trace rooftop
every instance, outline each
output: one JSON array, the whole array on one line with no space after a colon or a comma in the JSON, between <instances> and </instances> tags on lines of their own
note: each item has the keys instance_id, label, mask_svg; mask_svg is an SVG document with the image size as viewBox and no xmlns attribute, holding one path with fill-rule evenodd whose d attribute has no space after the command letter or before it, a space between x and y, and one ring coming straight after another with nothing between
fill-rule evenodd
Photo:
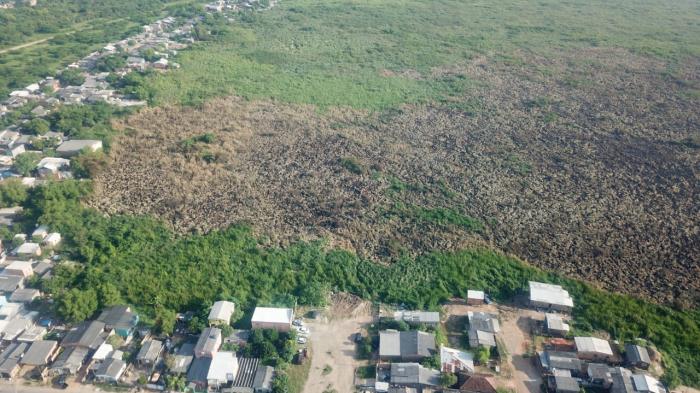
<instances>
[{"instance_id":1,"label":"rooftop","mask_svg":"<svg viewBox=\"0 0 700 393\"><path fill-rule=\"evenodd\" d=\"M58 341L46 340L39 340L32 343L29 349L23 357L21 363L25 365L38 366L46 365L50 356L56 349L58 345Z\"/></svg>"},{"instance_id":2,"label":"rooftop","mask_svg":"<svg viewBox=\"0 0 700 393\"><path fill-rule=\"evenodd\" d=\"M578 352L594 353L603 354L611 356L613 355L612 349L609 342L605 340L599 338L591 337L576 337L574 338L576 346Z\"/></svg>"},{"instance_id":3,"label":"rooftop","mask_svg":"<svg viewBox=\"0 0 700 393\"><path fill-rule=\"evenodd\" d=\"M293 319L293 310L289 308L280 308L260 307L256 307L253 314L251 321L254 322L281 323L291 323Z\"/></svg>"},{"instance_id":4,"label":"rooftop","mask_svg":"<svg viewBox=\"0 0 700 393\"><path fill-rule=\"evenodd\" d=\"M402 320L409 323L423 323L436 324L440 322L440 314L437 312L415 311L396 311L394 314L394 320Z\"/></svg>"},{"instance_id":5,"label":"rooftop","mask_svg":"<svg viewBox=\"0 0 700 393\"><path fill-rule=\"evenodd\" d=\"M149 340L142 346L137 355L136 360L142 362L144 361L151 362L155 361L163 350L163 342L156 340Z\"/></svg>"},{"instance_id":6,"label":"rooftop","mask_svg":"<svg viewBox=\"0 0 700 393\"><path fill-rule=\"evenodd\" d=\"M419 331L407 331L401 332L394 330L379 331L380 341L380 347L379 352L382 357L431 356L431 351L435 351L435 338L433 334Z\"/></svg>"},{"instance_id":7,"label":"rooftop","mask_svg":"<svg viewBox=\"0 0 700 393\"><path fill-rule=\"evenodd\" d=\"M529 282L530 292L530 300L532 301L549 304L564 306L569 307L573 307L573 301L568 292L559 285L531 281Z\"/></svg>"},{"instance_id":8,"label":"rooftop","mask_svg":"<svg viewBox=\"0 0 700 393\"><path fill-rule=\"evenodd\" d=\"M235 304L231 302L227 301L216 301L213 305L209 314L208 318L210 321L215 320L220 320L229 322L235 310Z\"/></svg>"}]
</instances>

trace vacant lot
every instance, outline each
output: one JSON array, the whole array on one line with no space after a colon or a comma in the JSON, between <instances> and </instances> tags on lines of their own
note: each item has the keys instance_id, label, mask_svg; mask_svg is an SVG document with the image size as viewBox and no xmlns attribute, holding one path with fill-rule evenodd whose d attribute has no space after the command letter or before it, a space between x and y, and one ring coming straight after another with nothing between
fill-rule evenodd
<instances>
[{"instance_id":1,"label":"vacant lot","mask_svg":"<svg viewBox=\"0 0 700 393\"><path fill-rule=\"evenodd\" d=\"M157 215L181 232L204 231L246 221L277 244L296 239L328 238L332 244L380 261L434 249L459 249L477 242L488 241L541 267L597 282L605 288L645 296L661 302L695 303L698 298L700 235L697 218L700 214L698 130L700 126L698 99L687 95L688 86L698 86L697 63L678 64L677 73L684 76L684 84L664 73L664 63L619 50L590 49L573 53L561 53L553 60L525 54L507 63L482 56L466 64L434 68L432 73L479 81L482 87L468 89L453 104L405 106L382 112L329 108L321 114L314 107L234 98L214 100L198 108L170 107L146 110L120 125L126 131L113 147L110 167L97 178L97 192L91 204L107 212L126 212Z\"/></svg>"}]
</instances>

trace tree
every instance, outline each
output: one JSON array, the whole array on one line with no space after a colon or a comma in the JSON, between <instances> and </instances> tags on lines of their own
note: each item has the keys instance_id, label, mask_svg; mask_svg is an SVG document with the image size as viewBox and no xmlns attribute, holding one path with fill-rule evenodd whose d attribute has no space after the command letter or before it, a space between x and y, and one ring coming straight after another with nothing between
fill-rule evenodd
<instances>
[{"instance_id":1,"label":"tree","mask_svg":"<svg viewBox=\"0 0 700 393\"><path fill-rule=\"evenodd\" d=\"M193 316L188 323L188 329L190 333L196 333L194 334L201 332L206 326L205 322L204 322L197 316Z\"/></svg>"},{"instance_id":2,"label":"tree","mask_svg":"<svg viewBox=\"0 0 700 393\"><path fill-rule=\"evenodd\" d=\"M63 86L77 86L81 85L86 81L80 70L72 68L70 68L61 72L61 74L57 76L59 80Z\"/></svg>"},{"instance_id":3,"label":"tree","mask_svg":"<svg viewBox=\"0 0 700 393\"><path fill-rule=\"evenodd\" d=\"M34 135L43 135L50 131L50 123L42 118L34 118L26 123L22 126L23 130Z\"/></svg>"},{"instance_id":4,"label":"tree","mask_svg":"<svg viewBox=\"0 0 700 393\"><path fill-rule=\"evenodd\" d=\"M440 376L440 385L447 388L452 386L456 384L458 380L457 376L455 375L456 374L443 372Z\"/></svg>"},{"instance_id":5,"label":"tree","mask_svg":"<svg viewBox=\"0 0 700 393\"><path fill-rule=\"evenodd\" d=\"M427 368L439 369L441 365L439 356L440 355L436 354L422 360L420 364Z\"/></svg>"},{"instance_id":6,"label":"tree","mask_svg":"<svg viewBox=\"0 0 700 393\"><path fill-rule=\"evenodd\" d=\"M14 160L14 167L18 173L25 177L30 175L32 171L36 168L37 163L39 162L40 158L39 154L30 152L26 152L18 155Z\"/></svg>"},{"instance_id":7,"label":"tree","mask_svg":"<svg viewBox=\"0 0 700 393\"><path fill-rule=\"evenodd\" d=\"M71 163L71 170L76 178L93 178L103 170L106 168L107 162L107 155L101 150L96 151L82 151L78 156L74 157Z\"/></svg>"},{"instance_id":8,"label":"tree","mask_svg":"<svg viewBox=\"0 0 700 393\"><path fill-rule=\"evenodd\" d=\"M173 391L181 392L185 389L186 383L185 377L182 375L166 375L165 380L166 386L168 390Z\"/></svg>"},{"instance_id":9,"label":"tree","mask_svg":"<svg viewBox=\"0 0 700 393\"><path fill-rule=\"evenodd\" d=\"M176 314L174 311L161 307L156 310L156 327L159 333L167 335L171 335L175 328L176 318Z\"/></svg>"},{"instance_id":10,"label":"tree","mask_svg":"<svg viewBox=\"0 0 700 393\"><path fill-rule=\"evenodd\" d=\"M476 353L476 357L478 364L484 365L488 363L488 361L490 358L490 352L489 348L483 346L479 346Z\"/></svg>"},{"instance_id":11,"label":"tree","mask_svg":"<svg viewBox=\"0 0 700 393\"><path fill-rule=\"evenodd\" d=\"M272 385L272 393L289 393L289 379L286 373L282 372L278 372L275 376Z\"/></svg>"},{"instance_id":12,"label":"tree","mask_svg":"<svg viewBox=\"0 0 700 393\"><path fill-rule=\"evenodd\" d=\"M0 207L6 207L15 206L24 203L28 197L27 187L22 184L20 180L16 179L8 179L0 184Z\"/></svg>"},{"instance_id":13,"label":"tree","mask_svg":"<svg viewBox=\"0 0 700 393\"><path fill-rule=\"evenodd\" d=\"M97 288L97 292L98 300L100 308L109 307L107 306L117 305L122 303L121 295L117 287L113 284L109 282L104 282L99 284Z\"/></svg>"},{"instance_id":14,"label":"tree","mask_svg":"<svg viewBox=\"0 0 700 393\"><path fill-rule=\"evenodd\" d=\"M57 304L56 309L59 315L64 319L70 322L78 322L83 321L91 317L97 310L98 305L95 290L81 290L77 288L73 288L59 295L56 300Z\"/></svg>"}]
</instances>

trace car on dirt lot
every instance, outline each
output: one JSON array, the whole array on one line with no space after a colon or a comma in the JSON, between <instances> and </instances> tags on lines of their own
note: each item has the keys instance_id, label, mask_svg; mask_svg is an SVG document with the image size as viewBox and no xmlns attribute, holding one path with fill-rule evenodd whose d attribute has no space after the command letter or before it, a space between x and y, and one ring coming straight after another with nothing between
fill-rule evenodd
<instances>
[{"instance_id":1,"label":"car on dirt lot","mask_svg":"<svg viewBox=\"0 0 700 393\"><path fill-rule=\"evenodd\" d=\"M300 337L297 339L297 343L301 344L305 344L307 341L308 340L304 337Z\"/></svg>"},{"instance_id":2,"label":"car on dirt lot","mask_svg":"<svg viewBox=\"0 0 700 393\"><path fill-rule=\"evenodd\" d=\"M291 323L295 326L303 326L303 321L299 318L296 319Z\"/></svg>"}]
</instances>

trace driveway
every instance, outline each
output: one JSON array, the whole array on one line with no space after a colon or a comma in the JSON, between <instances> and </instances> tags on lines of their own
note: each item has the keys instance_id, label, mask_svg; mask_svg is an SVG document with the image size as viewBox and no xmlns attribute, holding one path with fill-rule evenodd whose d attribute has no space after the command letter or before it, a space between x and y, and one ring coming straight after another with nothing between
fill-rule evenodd
<instances>
[{"instance_id":1,"label":"driveway","mask_svg":"<svg viewBox=\"0 0 700 393\"><path fill-rule=\"evenodd\" d=\"M531 339L530 332L530 326L532 318L537 319L543 319L543 314L532 310L519 309L511 310L501 311L501 337L509 354L509 361L512 375L508 378L506 382L517 393L539 393L542 381L541 376L531 357L526 356L528 348Z\"/></svg>"}]
</instances>

